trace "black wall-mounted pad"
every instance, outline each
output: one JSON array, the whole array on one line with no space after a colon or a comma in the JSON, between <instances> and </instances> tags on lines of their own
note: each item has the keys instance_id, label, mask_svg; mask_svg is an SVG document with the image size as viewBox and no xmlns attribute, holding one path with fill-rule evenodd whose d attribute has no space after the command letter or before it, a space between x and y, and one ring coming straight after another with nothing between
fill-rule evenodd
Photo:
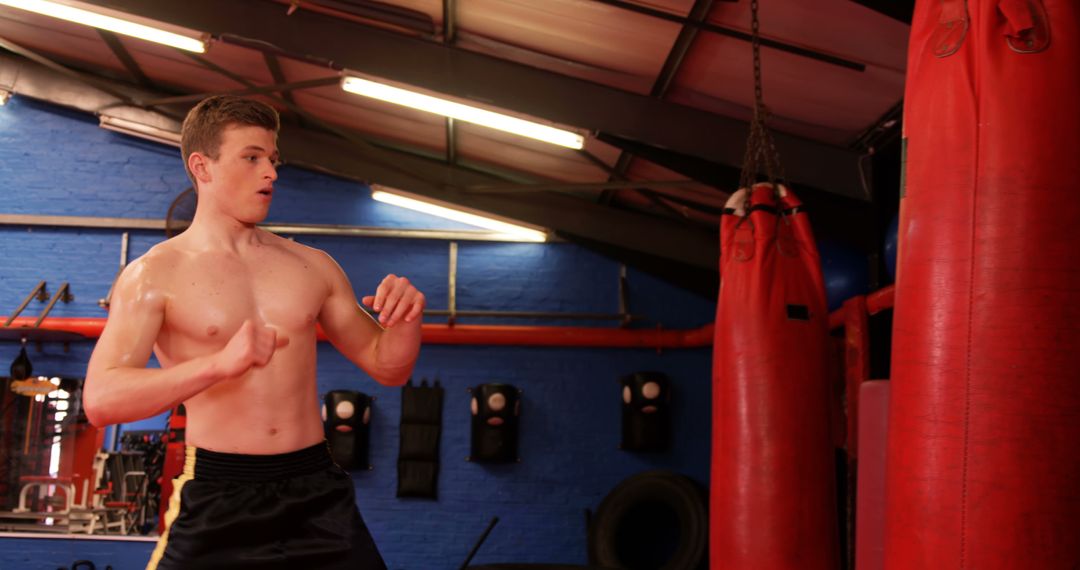
<instances>
[{"instance_id":1,"label":"black wall-mounted pad","mask_svg":"<svg viewBox=\"0 0 1080 570\"><path fill-rule=\"evenodd\" d=\"M663 452L669 448L670 432L671 383L666 375L658 372L638 372L622 378L622 434L621 449L629 451L652 452Z\"/></svg>"},{"instance_id":2,"label":"black wall-mounted pad","mask_svg":"<svg viewBox=\"0 0 1080 570\"><path fill-rule=\"evenodd\" d=\"M328 443L333 460L345 470L365 470L371 468L369 460L369 449L371 406L374 398L360 392L347 390L334 390L325 394L323 407L324 433Z\"/></svg>"},{"instance_id":3,"label":"black wall-mounted pad","mask_svg":"<svg viewBox=\"0 0 1080 570\"><path fill-rule=\"evenodd\" d=\"M470 403L471 411L471 446L470 461L489 463L511 463L520 461L518 445L519 422L521 410L521 390L509 384L488 383L470 389L472 396Z\"/></svg>"},{"instance_id":4,"label":"black wall-mounted pad","mask_svg":"<svg viewBox=\"0 0 1080 570\"><path fill-rule=\"evenodd\" d=\"M401 415L397 497L437 498L438 461L444 391L437 380L429 387L426 380L422 380L419 387L413 386L411 379L402 392L402 411Z\"/></svg>"}]
</instances>

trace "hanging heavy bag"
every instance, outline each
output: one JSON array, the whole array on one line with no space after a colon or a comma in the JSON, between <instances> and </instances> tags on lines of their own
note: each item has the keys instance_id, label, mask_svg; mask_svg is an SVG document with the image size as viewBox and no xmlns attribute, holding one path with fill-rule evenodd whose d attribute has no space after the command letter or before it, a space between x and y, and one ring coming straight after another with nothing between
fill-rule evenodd
<instances>
[{"instance_id":1,"label":"hanging heavy bag","mask_svg":"<svg viewBox=\"0 0 1080 570\"><path fill-rule=\"evenodd\" d=\"M763 101L757 0L751 2L755 105L739 189L730 199L721 220L720 285L714 339L712 464L710 492L710 567L764 570L836 570L839 561L833 450L830 434L826 300L819 258L809 221L797 197L777 181L784 179L779 157L767 126L768 110ZM763 170L770 183L753 184Z\"/></svg>"},{"instance_id":2,"label":"hanging heavy bag","mask_svg":"<svg viewBox=\"0 0 1080 570\"><path fill-rule=\"evenodd\" d=\"M713 449L711 485L710 541L712 568L799 569L836 569L838 552L833 454L830 436L826 350L828 317L818 257L809 222L796 197L784 187L758 183L746 202L744 189L733 195L721 223L721 281L715 331L713 379Z\"/></svg>"},{"instance_id":3,"label":"hanging heavy bag","mask_svg":"<svg viewBox=\"0 0 1080 570\"><path fill-rule=\"evenodd\" d=\"M938 0L917 2L909 45L904 125L906 184L901 201L893 341L888 459L885 556L887 569L1070 569L1080 567L1080 495L1077 490L1080 479L1080 420L1080 310L1079 243L1073 234L1080 225L1080 204L1071 185L1080 177L1080 3L1075 0Z\"/></svg>"}]
</instances>

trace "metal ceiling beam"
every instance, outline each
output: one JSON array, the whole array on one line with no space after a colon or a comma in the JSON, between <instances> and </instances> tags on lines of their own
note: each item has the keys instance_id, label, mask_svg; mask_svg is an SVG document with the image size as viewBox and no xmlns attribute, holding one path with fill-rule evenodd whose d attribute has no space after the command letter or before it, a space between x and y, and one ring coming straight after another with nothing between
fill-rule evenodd
<instances>
[{"instance_id":1,"label":"metal ceiling beam","mask_svg":"<svg viewBox=\"0 0 1080 570\"><path fill-rule=\"evenodd\" d=\"M610 166L589 151L583 149L578 152L601 168L609 175L608 182L625 185L620 187L626 189L630 192L639 194L660 210L667 214L674 214L679 217L679 213L674 211L669 205L659 200L655 194L645 188L629 181L623 173L626 169L626 165L619 166L624 161L628 162L633 156L625 152L621 153L615 167ZM604 189L598 195L596 202L604 206L609 206L615 196L614 192Z\"/></svg>"},{"instance_id":2,"label":"metal ceiling beam","mask_svg":"<svg viewBox=\"0 0 1080 570\"><path fill-rule=\"evenodd\" d=\"M592 0L594 1L655 18L686 25L715 34L750 42L752 38L751 34L739 30L721 26L704 21L696 21L692 18L679 16L660 10L622 0ZM865 65L860 63L818 51L768 38L761 38L759 43L763 46L861 72L865 70Z\"/></svg>"},{"instance_id":3,"label":"metal ceiling beam","mask_svg":"<svg viewBox=\"0 0 1080 570\"><path fill-rule=\"evenodd\" d=\"M468 99L587 130L603 132L734 167L741 165L749 128L745 122L481 54L348 21L327 17L301 9L288 16L286 6L261 0L190 0L183 2L162 2L155 0L95 0L99 4L133 14L210 33L219 38L312 61L318 61L461 98ZM784 158L785 171L790 181L861 199L863 194L858 177L856 152L784 133L775 133L776 148Z\"/></svg>"},{"instance_id":4,"label":"metal ceiling beam","mask_svg":"<svg viewBox=\"0 0 1080 570\"><path fill-rule=\"evenodd\" d=\"M663 188L675 186L687 186L701 184L695 180L683 179L681 180L655 181L612 181L596 183L578 183L528 184L472 187L465 189L471 193L483 194L492 193L517 193L547 191L574 192L589 192L605 190L620 190L640 188Z\"/></svg>"},{"instance_id":5,"label":"metal ceiling beam","mask_svg":"<svg viewBox=\"0 0 1080 570\"><path fill-rule=\"evenodd\" d=\"M136 105L137 103L124 93L113 89L112 84L109 80L104 80L95 76L70 69L51 60L33 51L0 37L0 48L23 57L66 77L74 80L86 86L101 90L128 105Z\"/></svg>"},{"instance_id":6,"label":"metal ceiling beam","mask_svg":"<svg viewBox=\"0 0 1080 570\"><path fill-rule=\"evenodd\" d=\"M685 56L697 35L698 29L688 24L692 22L703 22L707 17L711 9L713 0L696 0L687 17L688 22L684 24L672 46L651 90L650 96L663 101L680 67ZM615 164L615 171L608 180L621 180L625 178L625 174L632 162L633 156L623 149ZM609 191L605 191L600 194L598 201L603 204L609 204L614 196Z\"/></svg>"},{"instance_id":7,"label":"metal ceiling beam","mask_svg":"<svg viewBox=\"0 0 1080 570\"><path fill-rule=\"evenodd\" d=\"M392 170L352 153L347 144L331 136L310 131L297 132L283 127L279 145L284 156L288 156L290 163L309 167L353 179L379 183L459 205L551 228L561 235L579 236L702 268L715 269L718 249L715 232L689 227L683 223L661 219L651 216L599 206L591 202L563 195L542 193L528 195L473 194L461 189L473 186L492 185L495 179L478 173L458 169L444 163L411 156L400 156L397 161L402 170L418 173L428 180L442 180L439 184L406 176L398 169Z\"/></svg>"},{"instance_id":8,"label":"metal ceiling beam","mask_svg":"<svg viewBox=\"0 0 1080 570\"><path fill-rule=\"evenodd\" d=\"M33 51L0 37L0 48L22 57L58 74L73 80L72 89L77 84L87 88L96 89L110 95L114 98L110 106L116 107L121 106L149 109L160 115L155 121L177 119L176 115L164 107L152 104L148 104L127 94L126 90L117 88L113 80L107 79L66 67ZM97 114L104 108L98 108L91 111Z\"/></svg>"},{"instance_id":9,"label":"metal ceiling beam","mask_svg":"<svg viewBox=\"0 0 1080 570\"><path fill-rule=\"evenodd\" d=\"M390 141L380 141L353 131L336 127L306 111L291 100L273 93L275 86L258 86L246 78L201 56L187 52L182 53L206 68L216 72L246 87L246 90L229 92L234 94L249 93L261 93L283 105L301 121L301 127L325 131L353 144L358 152L378 155L382 149L407 153L414 156L430 157L424 149ZM447 162L460 167L489 174L502 180L521 183L520 176L512 176L491 167L484 168L479 165L458 160L453 154ZM326 82L332 83L337 81L336 77L328 79L324 78L298 82L286 85L299 86L316 86ZM393 156L383 159L392 167ZM448 128L453 129L452 119L448 119Z\"/></svg>"},{"instance_id":10,"label":"metal ceiling beam","mask_svg":"<svg viewBox=\"0 0 1080 570\"><path fill-rule=\"evenodd\" d=\"M455 119L448 117L445 120L445 126L446 162L449 164L455 164L457 161L456 126Z\"/></svg>"},{"instance_id":11,"label":"metal ceiling beam","mask_svg":"<svg viewBox=\"0 0 1080 570\"><path fill-rule=\"evenodd\" d=\"M387 3L370 0L321 0L316 4L307 7L323 13L384 23L422 34L429 37L436 33L436 27L431 17L425 12ZM292 5L300 5L299 1L291 0Z\"/></svg>"},{"instance_id":12,"label":"metal ceiling beam","mask_svg":"<svg viewBox=\"0 0 1080 570\"><path fill-rule=\"evenodd\" d=\"M128 71L140 86L149 89L156 89L155 85L146 75L130 53L124 46L119 38L113 33L109 31L98 29L99 35L105 42L116 57Z\"/></svg>"},{"instance_id":13,"label":"metal ceiling beam","mask_svg":"<svg viewBox=\"0 0 1080 570\"><path fill-rule=\"evenodd\" d=\"M456 9L454 0L443 0L443 43L449 46L453 46L456 41ZM446 162L454 165L457 161L457 141L455 119L447 116L445 120L446 130Z\"/></svg>"},{"instance_id":14,"label":"metal ceiling beam","mask_svg":"<svg viewBox=\"0 0 1080 570\"><path fill-rule=\"evenodd\" d=\"M448 45L453 45L456 40L456 11L455 0L443 0L443 31L444 43Z\"/></svg>"},{"instance_id":15,"label":"metal ceiling beam","mask_svg":"<svg viewBox=\"0 0 1080 570\"><path fill-rule=\"evenodd\" d=\"M631 156L637 156L714 188L733 190L739 186L741 168L737 166L718 165L712 162L612 136L601 133L597 138L605 143L620 149Z\"/></svg>"},{"instance_id":16,"label":"metal ceiling beam","mask_svg":"<svg viewBox=\"0 0 1080 570\"><path fill-rule=\"evenodd\" d=\"M284 84L288 83L279 60L276 55L268 52L264 52L264 61L273 79L275 84ZM281 96L290 103L295 104L295 101L290 91L284 91Z\"/></svg>"},{"instance_id":17,"label":"metal ceiling beam","mask_svg":"<svg viewBox=\"0 0 1080 570\"><path fill-rule=\"evenodd\" d=\"M293 82L259 86L253 84L249 87L241 89L199 93L185 95L165 97L144 103L148 105L160 105L184 103L195 103L212 95L227 94L239 96L260 95L268 95L279 93L287 96L290 91L337 84L340 80L336 77L327 77ZM283 97L282 101L289 101Z\"/></svg>"},{"instance_id":18,"label":"metal ceiling beam","mask_svg":"<svg viewBox=\"0 0 1080 570\"><path fill-rule=\"evenodd\" d=\"M690 24L704 22L712 8L713 0L695 0L695 1L681 30L673 45L652 89L650 95L660 99L664 98L698 32L698 28Z\"/></svg>"},{"instance_id":19,"label":"metal ceiling beam","mask_svg":"<svg viewBox=\"0 0 1080 570\"><path fill-rule=\"evenodd\" d=\"M291 111L300 117L307 120L320 129L349 142L354 146L354 152L366 153L369 158L380 162L385 166L391 169L398 169L391 156L382 156L383 151L375 146L372 142L365 137L352 131L334 126L312 115L294 103L270 92L266 96L284 105ZM248 79L201 56L187 52L181 52L201 65L247 87L246 91L259 90L266 92L266 88L261 88ZM409 176L416 177L418 173L411 171L401 171ZM320 82L327 79L323 78L310 81ZM336 78L330 77L331 82L336 82Z\"/></svg>"},{"instance_id":20,"label":"metal ceiling beam","mask_svg":"<svg viewBox=\"0 0 1080 570\"><path fill-rule=\"evenodd\" d=\"M602 207L587 201L557 194L539 193L527 196L473 195L462 189L473 186L493 186L502 182L499 178L401 152L372 148L361 152L352 141L342 140L335 135L284 124L280 137L280 148L291 164L365 182L382 184L456 204L550 228L560 235L579 237L713 271L718 253L716 233L645 215ZM81 80L18 57L0 52L0 77L14 77L13 89L21 95L90 113L107 106L112 106L119 100L152 100L162 95L119 83L110 84L108 92L87 86ZM132 108L124 109L126 117L176 130L180 124L162 125L160 114Z\"/></svg>"},{"instance_id":21,"label":"metal ceiling beam","mask_svg":"<svg viewBox=\"0 0 1080 570\"><path fill-rule=\"evenodd\" d=\"M285 75L278 57L274 54L270 52L263 52L264 62L275 84L284 84L288 81ZM282 91L281 96L285 101L291 105L296 105L295 99L291 91ZM307 126L302 118L293 113L294 119L299 122L301 126Z\"/></svg>"}]
</instances>

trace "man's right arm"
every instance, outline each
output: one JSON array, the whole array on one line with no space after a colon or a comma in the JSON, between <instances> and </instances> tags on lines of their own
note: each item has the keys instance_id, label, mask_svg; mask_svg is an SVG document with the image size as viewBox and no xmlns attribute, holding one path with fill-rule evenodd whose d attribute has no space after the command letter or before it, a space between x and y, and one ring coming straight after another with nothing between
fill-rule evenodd
<instances>
[{"instance_id":1,"label":"man's right arm","mask_svg":"<svg viewBox=\"0 0 1080 570\"><path fill-rule=\"evenodd\" d=\"M83 391L83 406L91 423L99 426L129 422L154 416L175 406L221 379L215 370L212 357L194 359L166 369L145 369L165 316L165 291L156 286L152 260L142 258L131 264L119 277L113 292L108 320L90 358Z\"/></svg>"}]
</instances>

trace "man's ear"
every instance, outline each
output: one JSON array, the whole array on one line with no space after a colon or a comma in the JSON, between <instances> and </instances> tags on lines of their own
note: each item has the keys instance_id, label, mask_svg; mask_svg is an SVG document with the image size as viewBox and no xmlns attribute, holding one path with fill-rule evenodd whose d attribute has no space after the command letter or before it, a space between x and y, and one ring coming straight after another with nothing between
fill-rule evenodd
<instances>
[{"instance_id":1,"label":"man's ear","mask_svg":"<svg viewBox=\"0 0 1080 570\"><path fill-rule=\"evenodd\" d=\"M212 179L208 166L209 159L201 153L197 152L192 152L189 156L187 161L189 170L191 171L199 182L210 182Z\"/></svg>"}]
</instances>

